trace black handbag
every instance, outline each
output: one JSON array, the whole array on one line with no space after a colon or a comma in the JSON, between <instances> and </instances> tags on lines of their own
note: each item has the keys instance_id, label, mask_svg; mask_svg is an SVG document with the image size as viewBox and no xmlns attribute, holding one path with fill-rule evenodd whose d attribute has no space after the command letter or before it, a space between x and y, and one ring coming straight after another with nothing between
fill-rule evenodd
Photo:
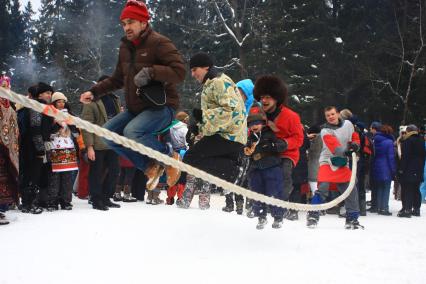
<instances>
[{"instance_id":1,"label":"black handbag","mask_svg":"<svg viewBox=\"0 0 426 284\"><path fill-rule=\"evenodd\" d=\"M138 97L142 99L143 100L147 100L153 104L157 106L162 106L166 104L166 94L165 90L164 85L162 82L156 81L151 81L148 85L138 88L136 93Z\"/></svg>"}]
</instances>

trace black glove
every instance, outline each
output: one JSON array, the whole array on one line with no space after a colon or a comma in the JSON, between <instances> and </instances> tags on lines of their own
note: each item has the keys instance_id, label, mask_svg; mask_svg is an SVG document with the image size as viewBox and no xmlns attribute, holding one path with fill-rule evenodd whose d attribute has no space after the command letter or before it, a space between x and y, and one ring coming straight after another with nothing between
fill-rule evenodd
<instances>
[{"instance_id":1,"label":"black glove","mask_svg":"<svg viewBox=\"0 0 426 284\"><path fill-rule=\"evenodd\" d=\"M151 80L152 68L150 67L144 67L135 75L134 80L135 85L139 88L144 86L148 85Z\"/></svg>"},{"instance_id":2,"label":"black glove","mask_svg":"<svg viewBox=\"0 0 426 284\"><path fill-rule=\"evenodd\" d=\"M352 153L356 153L360 150L360 146L359 145L355 143L351 143L348 148L346 152L345 151L345 155L351 157L352 155Z\"/></svg>"},{"instance_id":3,"label":"black glove","mask_svg":"<svg viewBox=\"0 0 426 284\"><path fill-rule=\"evenodd\" d=\"M276 144L274 142L270 141L265 141L258 145L257 144L256 151L262 153L272 152L276 152Z\"/></svg>"},{"instance_id":4,"label":"black glove","mask_svg":"<svg viewBox=\"0 0 426 284\"><path fill-rule=\"evenodd\" d=\"M202 110L197 108L194 108L192 112L193 116L196 121L197 122L201 123L202 122L202 118L203 114Z\"/></svg>"}]
</instances>

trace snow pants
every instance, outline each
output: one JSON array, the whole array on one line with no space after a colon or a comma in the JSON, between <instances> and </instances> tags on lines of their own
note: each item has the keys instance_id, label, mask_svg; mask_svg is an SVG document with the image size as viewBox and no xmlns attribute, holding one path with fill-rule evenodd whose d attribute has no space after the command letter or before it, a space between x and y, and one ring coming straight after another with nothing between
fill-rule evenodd
<instances>
[{"instance_id":1,"label":"snow pants","mask_svg":"<svg viewBox=\"0 0 426 284\"><path fill-rule=\"evenodd\" d=\"M283 187L283 183L284 179L282 173L282 167L277 166L272 168L262 169L252 169L249 174L249 179L250 189L258 193L271 197L279 199L284 200ZM253 211L256 216L264 218L266 217L268 211L268 207L270 207L272 217L277 218L283 218L284 213L285 209L280 207L274 206L270 206L264 203L257 201L253 201Z\"/></svg>"}]
</instances>

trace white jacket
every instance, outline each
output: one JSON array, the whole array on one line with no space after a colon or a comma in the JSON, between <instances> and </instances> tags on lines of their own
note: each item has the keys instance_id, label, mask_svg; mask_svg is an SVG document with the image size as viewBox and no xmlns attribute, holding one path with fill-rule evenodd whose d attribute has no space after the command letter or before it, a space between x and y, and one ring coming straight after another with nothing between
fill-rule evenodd
<instances>
[{"instance_id":1,"label":"white jacket","mask_svg":"<svg viewBox=\"0 0 426 284\"><path fill-rule=\"evenodd\" d=\"M188 145L186 141L186 137L188 130L188 128L186 124L182 122L179 122L173 126L170 130L170 134L173 148L176 150L179 149L188 149Z\"/></svg>"}]
</instances>

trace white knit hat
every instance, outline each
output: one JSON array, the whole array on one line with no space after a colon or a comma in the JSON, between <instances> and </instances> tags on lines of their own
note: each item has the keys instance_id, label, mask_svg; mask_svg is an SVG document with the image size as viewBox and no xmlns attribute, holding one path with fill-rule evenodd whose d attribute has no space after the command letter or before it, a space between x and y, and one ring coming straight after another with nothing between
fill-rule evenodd
<instances>
[{"instance_id":1,"label":"white knit hat","mask_svg":"<svg viewBox=\"0 0 426 284\"><path fill-rule=\"evenodd\" d=\"M63 101L68 102L68 100L66 96L63 93L59 92L54 92L56 93L53 93L51 100L52 103L58 100L65 100Z\"/></svg>"}]
</instances>

